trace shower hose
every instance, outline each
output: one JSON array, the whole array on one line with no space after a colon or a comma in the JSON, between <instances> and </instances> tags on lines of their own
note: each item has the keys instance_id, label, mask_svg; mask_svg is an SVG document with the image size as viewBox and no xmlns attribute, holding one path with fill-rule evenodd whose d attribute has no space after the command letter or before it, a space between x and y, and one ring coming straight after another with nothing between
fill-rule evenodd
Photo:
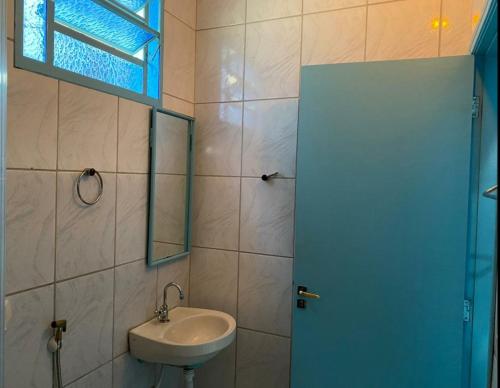
<instances>
[{"instance_id":1,"label":"shower hose","mask_svg":"<svg viewBox=\"0 0 500 388\"><path fill-rule=\"evenodd\" d=\"M63 388L61 374L60 351L60 345L59 347L53 354L53 388Z\"/></svg>"},{"instance_id":2,"label":"shower hose","mask_svg":"<svg viewBox=\"0 0 500 388\"><path fill-rule=\"evenodd\" d=\"M51 326L54 331L54 335L50 339L48 343L48 349L52 354L52 371L53 380L52 388L63 388L61 370L61 363L60 352L62 345L62 336L63 332L66 332L66 320L60 320L58 321L53 321Z\"/></svg>"}]
</instances>

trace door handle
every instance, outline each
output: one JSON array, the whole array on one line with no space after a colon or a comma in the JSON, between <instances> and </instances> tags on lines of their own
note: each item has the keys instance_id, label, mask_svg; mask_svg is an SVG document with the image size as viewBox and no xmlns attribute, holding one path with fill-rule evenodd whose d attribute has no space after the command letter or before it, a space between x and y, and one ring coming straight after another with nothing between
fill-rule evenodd
<instances>
[{"instance_id":1,"label":"door handle","mask_svg":"<svg viewBox=\"0 0 500 388\"><path fill-rule=\"evenodd\" d=\"M299 286L298 289L298 295L302 297L313 299L320 299L320 295L315 293L309 292L308 292L306 287L302 286Z\"/></svg>"}]
</instances>

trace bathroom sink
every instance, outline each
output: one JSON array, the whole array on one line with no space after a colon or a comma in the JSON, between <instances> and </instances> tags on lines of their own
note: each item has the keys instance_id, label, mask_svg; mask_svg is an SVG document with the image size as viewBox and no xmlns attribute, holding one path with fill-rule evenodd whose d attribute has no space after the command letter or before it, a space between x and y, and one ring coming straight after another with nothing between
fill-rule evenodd
<instances>
[{"instance_id":1,"label":"bathroom sink","mask_svg":"<svg viewBox=\"0 0 500 388\"><path fill-rule=\"evenodd\" d=\"M182 367L195 367L207 361L232 343L235 337L236 322L233 317L225 313L212 310L194 308L176 307L169 312L169 322L161 322L155 318L129 331L129 341L131 354L136 358L144 361Z\"/></svg>"}]
</instances>

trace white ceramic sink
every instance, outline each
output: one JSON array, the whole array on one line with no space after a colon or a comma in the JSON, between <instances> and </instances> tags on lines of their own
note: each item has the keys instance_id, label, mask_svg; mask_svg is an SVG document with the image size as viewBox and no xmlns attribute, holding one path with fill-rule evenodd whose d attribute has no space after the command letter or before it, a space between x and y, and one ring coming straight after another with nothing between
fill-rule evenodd
<instances>
[{"instance_id":1,"label":"white ceramic sink","mask_svg":"<svg viewBox=\"0 0 500 388\"><path fill-rule=\"evenodd\" d=\"M193 367L201 364L212 358L219 352L231 344L235 337L236 322L231 316L225 313L212 310L193 308L178 307L169 311L169 322L162 323L155 318L129 331L129 341L131 353L135 358L149 362L184 367Z\"/></svg>"}]
</instances>

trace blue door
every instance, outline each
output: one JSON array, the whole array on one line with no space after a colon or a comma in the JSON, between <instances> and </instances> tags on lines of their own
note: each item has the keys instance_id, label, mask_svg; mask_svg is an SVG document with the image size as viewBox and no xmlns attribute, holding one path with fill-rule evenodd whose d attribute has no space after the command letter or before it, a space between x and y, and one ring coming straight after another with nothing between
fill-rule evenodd
<instances>
[{"instance_id":1,"label":"blue door","mask_svg":"<svg viewBox=\"0 0 500 388\"><path fill-rule=\"evenodd\" d=\"M460 388L462 381L465 271L467 255L467 235L473 80L473 57L455 57L435 59L315 66L304 68L302 74L298 147L296 222L296 257L294 271L295 290L292 351L292 388ZM297 295L298 286L304 286L307 292L319 294L319 300L308 294Z\"/></svg>"}]
</instances>

